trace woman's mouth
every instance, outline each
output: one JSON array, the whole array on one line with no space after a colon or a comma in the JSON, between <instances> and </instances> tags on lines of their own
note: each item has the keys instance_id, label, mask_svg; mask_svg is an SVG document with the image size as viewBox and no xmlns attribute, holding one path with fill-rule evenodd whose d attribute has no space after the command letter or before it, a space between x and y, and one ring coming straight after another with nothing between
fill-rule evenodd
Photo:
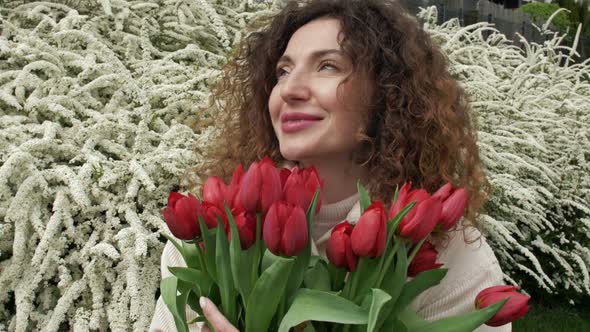
<instances>
[{"instance_id":1,"label":"woman's mouth","mask_svg":"<svg viewBox=\"0 0 590 332\"><path fill-rule=\"evenodd\" d=\"M281 128L284 133L291 133L299 131L309 127L323 119L321 116L302 112L287 112L281 116Z\"/></svg>"},{"instance_id":2,"label":"woman's mouth","mask_svg":"<svg viewBox=\"0 0 590 332\"><path fill-rule=\"evenodd\" d=\"M297 120L293 120L283 121L281 127L283 132L287 133L291 133L299 131L307 128L320 121L322 120L320 119L313 120L307 119L308 120L299 119Z\"/></svg>"}]
</instances>

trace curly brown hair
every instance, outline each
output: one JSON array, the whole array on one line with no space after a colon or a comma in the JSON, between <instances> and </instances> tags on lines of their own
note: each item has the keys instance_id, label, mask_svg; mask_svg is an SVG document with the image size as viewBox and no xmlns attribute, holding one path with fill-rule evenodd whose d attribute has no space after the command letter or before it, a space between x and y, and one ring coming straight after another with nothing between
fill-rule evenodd
<instances>
[{"instance_id":1,"label":"curly brown hair","mask_svg":"<svg viewBox=\"0 0 590 332\"><path fill-rule=\"evenodd\" d=\"M389 203L397 186L408 180L432 193L447 182L467 189L469 198L465 224L478 227L477 216L489 195L490 187L482 168L477 144L477 120L471 113L466 93L448 71L448 62L441 50L404 6L397 1L373 0L311 0L307 1L290 1L276 14L259 20L231 56L231 60L224 66L221 79L211 92L215 106L210 110L221 133L205 156L206 162L193 170L201 182L207 176L216 175L228 181L234 168L240 163L245 166L267 155L278 164L284 162L269 114L268 102L271 91L277 82L275 68L293 33L308 22L320 18L338 18L344 36L340 46L353 62L353 73L364 73L373 78L369 83L374 87L362 132L358 136L361 148L354 153L354 161L366 168L372 177L366 184L373 198Z\"/></svg>"}]
</instances>

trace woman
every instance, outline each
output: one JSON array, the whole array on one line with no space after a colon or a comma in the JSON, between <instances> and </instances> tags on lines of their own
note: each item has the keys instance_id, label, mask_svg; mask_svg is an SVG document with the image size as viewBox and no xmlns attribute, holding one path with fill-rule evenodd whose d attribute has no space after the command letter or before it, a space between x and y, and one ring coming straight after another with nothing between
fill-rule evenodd
<instances>
[{"instance_id":1,"label":"woman","mask_svg":"<svg viewBox=\"0 0 590 332\"><path fill-rule=\"evenodd\" d=\"M412 16L396 1L372 0L313 0L288 2L284 8L244 41L234 59L224 68L224 76L214 92L216 98L223 101L219 122L222 132L208 158L211 162L196 171L201 176L219 175L227 181L237 164L248 165L266 155L285 167L314 165L324 181L323 204L314 224L313 239L318 252L322 255L331 227L343 220L355 221L360 216L356 183L359 178L369 190L373 199L390 202L396 186L410 179L417 186L433 192L445 183L467 188L469 196L467 212L459 228L433 240L439 252L439 259L450 271L440 284L422 294L413 304L419 314L426 319L436 319L473 310L474 296L484 288L502 283L502 272L494 255L477 229L477 215L490 190L480 162L476 139L476 126L463 91L449 73L444 55ZM210 300L201 299L205 315L217 331L235 331ZM150 331L172 331L175 327L172 318L160 298ZM162 275L169 276L166 266L183 265L182 260L172 245L167 244L162 257ZM511 331L510 324L498 328L482 327L476 331ZM196 317L189 309L187 319Z\"/></svg>"}]
</instances>

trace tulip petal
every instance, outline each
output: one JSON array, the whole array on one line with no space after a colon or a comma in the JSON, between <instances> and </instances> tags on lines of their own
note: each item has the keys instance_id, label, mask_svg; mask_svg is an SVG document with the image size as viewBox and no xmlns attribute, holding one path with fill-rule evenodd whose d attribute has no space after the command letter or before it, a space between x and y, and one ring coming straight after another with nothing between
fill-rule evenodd
<instances>
[{"instance_id":1,"label":"tulip petal","mask_svg":"<svg viewBox=\"0 0 590 332\"><path fill-rule=\"evenodd\" d=\"M456 224L464 214L467 206L467 201L468 199L466 190L463 188L459 188L452 193L444 202L442 208L442 212L440 222L441 228L445 231L449 230L456 225Z\"/></svg>"},{"instance_id":2,"label":"tulip petal","mask_svg":"<svg viewBox=\"0 0 590 332\"><path fill-rule=\"evenodd\" d=\"M283 253L287 256L293 256L303 249L307 243L308 239L308 234L306 218L304 210L298 206L294 206L290 216L288 217L284 227L281 239L282 249Z\"/></svg>"},{"instance_id":3,"label":"tulip petal","mask_svg":"<svg viewBox=\"0 0 590 332\"><path fill-rule=\"evenodd\" d=\"M253 162L246 173L244 175L240 186L239 193L239 199L242 206L247 210L254 213L259 212L257 211L260 198L261 189L262 185L262 181L259 167L257 162Z\"/></svg>"},{"instance_id":4,"label":"tulip petal","mask_svg":"<svg viewBox=\"0 0 590 332\"><path fill-rule=\"evenodd\" d=\"M280 255L280 245L282 230L282 222L280 219L280 213L279 209L282 202L275 202L269 209L266 215L263 225L263 237L264 241L268 248L272 253L276 255Z\"/></svg>"},{"instance_id":5,"label":"tulip petal","mask_svg":"<svg viewBox=\"0 0 590 332\"><path fill-rule=\"evenodd\" d=\"M179 199L185 198L187 197L177 192L170 192L168 199L168 207L173 208L175 207L176 203Z\"/></svg>"},{"instance_id":6,"label":"tulip petal","mask_svg":"<svg viewBox=\"0 0 590 332\"><path fill-rule=\"evenodd\" d=\"M380 242L386 242L386 234L382 234L382 232L386 232L386 225L384 208L381 202L377 201L370 205L359 219L351 234L351 243L353 252L358 256L363 257L369 256L376 257L382 254L385 244Z\"/></svg>"},{"instance_id":7,"label":"tulip petal","mask_svg":"<svg viewBox=\"0 0 590 332\"><path fill-rule=\"evenodd\" d=\"M207 179L203 185L203 200L210 202L220 207L223 207L226 195L227 187L225 183L218 176L212 176Z\"/></svg>"},{"instance_id":8,"label":"tulip petal","mask_svg":"<svg viewBox=\"0 0 590 332\"><path fill-rule=\"evenodd\" d=\"M450 182L448 182L436 191L432 196L432 197L436 197L439 198L440 201L445 201L451 194L452 190L452 186Z\"/></svg>"}]
</instances>

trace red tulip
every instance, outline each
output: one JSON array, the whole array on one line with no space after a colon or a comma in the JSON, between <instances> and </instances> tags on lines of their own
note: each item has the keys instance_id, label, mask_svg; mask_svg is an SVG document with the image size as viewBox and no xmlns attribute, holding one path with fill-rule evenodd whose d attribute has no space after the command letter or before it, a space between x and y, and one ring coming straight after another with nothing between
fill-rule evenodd
<instances>
[{"instance_id":1,"label":"red tulip","mask_svg":"<svg viewBox=\"0 0 590 332\"><path fill-rule=\"evenodd\" d=\"M217 205L207 201L203 201L202 206L204 211L203 220L208 228L213 228L218 226L218 221L217 217L221 218L224 224L224 228L228 223L226 214L224 210L223 210Z\"/></svg>"},{"instance_id":2,"label":"red tulip","mask_svg":"<svg viewBox=\"0 0 590 332\"><path fill-rule=\"evenodd\" d=\"M525 314L529 310L528 303L530 297L516 291L518 287L512 286L493 286L483 290L476 296L475 305L476 309L484 308L494 304L506 298L510 298L503 306L486 324L490 326L500 326L516 320Z\"/></svg>"},{"instance_id":3,"label":"red tulip","mask_svg":"<svg viewBox=\"0 0 590 332\"><path fill-rule=\"evenodd\" d=\"M464 215L467 204L468 199L466 190L463 188L456 189L444 202L443 201L441 218L439 224L442 230L447 231L454 227L463 215Z\"/></svg>"},{"instance_id":4,"label":"red tulip","mask_svg":"<svg viewBox=\"0 0 590 332\"><path fill-rule=\"evenodd\" d=\"M282 168L280 171L279 176L280 174L281 184L284 189L284 187L286 182L291 173L291 170L287 168Z\"/></svg>"},{"instance_id":5,"label":"red tulip","mask_svg":"<svg viewBox=\"0 0 590 332\"><path fill-rule=\"evenodd\" d=\"M227 186L219 177L215 176L210 176L205 182L203 186L203 200L214 204L222 208L223 208L226 197Z\"/></svg>"},{"instance_id":6,"label":"red tulip","mask_svg":"<svg viewBox=\"0 0 590 332\"><path fill-rule=\"evenodd\" d=\"M411 211L399 224L399 232L402 237L410 239L414 242L418 242L423 239L434 230L435 227L440 218L442 208L442 204L438 198L433 198L431 197L419 203L413 208L414 212Z\"/></svg>"},{"instance_id":7,"label":"red tulip","mask_svg":"<svg viewBox=\"0 0 590 332\"><path fill-rule=\"evenodd\" d=\"M328 241L326 249L326 254L329 261L337 267L344 268L351 272L356 270L358 258L353 252L350 238L353 228L351 224L347 221L344 221L333 228L330 239Z\"/></svg>"},{"instance_id":8,"label":"red tulip","mask_svg":"<svg viewBox=\"0 0 590 332\"><path fill-rule=\"evenodd\" d=\"M434 246L426 240L418 251L409 265L408 270L408 276L414 277L420 273L428 270L437 269L444 264L436 263L438 253Z\"/></svg>"},{"instance_id":9,"label":"red tulip","mask_svg":"<svg viewBox=\"0 0 590 332\"><path fill-rule=\"evenodd\" d=\"M314 166L301 170L297 167L294 167L285 181L283 189L283 193L285 200L301 207L306 211L307 211L315 193L318 187L322 188L324 184L320 180L316 170ZM321 194L318 198L315 213L316 215L319 211L321 206Z\"/></svg>"},{"instance_id":10,"label":"red tulip","mask_svg":"<svg viewBox=\"0 0 590 332\"><path fill-rule=\"evenodd\" d=\"M168 227L174 236L183 240L192 240L201 235L198 219L198 215L204 215L203 207L196 197L190 192L187 197L177 192L170 192L168 200L168 205L161 211Z\"/></svg>"},{"instance_id":11,"label":"red tulip","mask_svg":"<svg viewBox=\"0 0 590 332\"><path fill-rule=\"evenodd\" d=\"M282 201L278 201L271 205L265 218L263 225L263 238L269 250L275 255L292 256L297 255L300 251L304 249L307 244L308 238L308 227L304 210L300 207L290 203Z\"/></svg>"},{"instance_id":12,"label":"red tulip","mask_svg":"<svg viewBox=\"0 0 590 332\"><path fill-rule=\"evenodd\" d=\"M282 198L282 190L279 172L272 160L266 157L261 162L253 162L246 173L245 173L241 182L239 193L239 200L242 206L248 211L254 213L260 212L265 214L273 203Z\"/></svg>"},{"instance_id":13,"label":"red tulip","mask_svg":"<svg viewBox=\"0 0 590 332\"><path fill-rule=\"evenodd\" d=\"M225 194L225 200L228 204L231 210L232 209L239 206L239 202L238 195L240 187L241 182L244 174L242 165L240 163L234 171L232 178L231 183L227 186Z\"/></svg>"},{"instance_id":14,"label":"red tulip","mask_svg":"<svg viewBox=\"0 0 590 332\"><path fill-rule=\"evenodd\" d=\"M452 186L450 182L448 182L440 188L431 196L434 197L439 197L441 202L447 199L450 195L453 189L452 190Z\"/></svg>"},{"instance_id":15,"label":"red tulip","mask_svg":"<svg viewBox=\"0 0 590 332\"><path fill-rule=\"evenodd\" d=\"M256 217L252 214L242 209L232 212L234 219L237 228L242 249L245 250L251 247L255 243L256 237ZM228 237L231 241L231 229L228 229Z\"/></svg>"},{"instance_id":16,"label":"red tulip","mask_svg":"<svg viewBox=\"0 0 590 332\"><path fill-rule=\"evenodd\" d=\"M407 204L406 203L405 205L407 196L411 188L412 184L412 182L407 182L403 184L401 188L398 192L397 198L393 204L391 206L388 215L388 220L390 220L394 218Z\"/></svg>"},{"instance_id":17,"label":"red tulip","mask_svg":"<svg viewBox=\"0 0 590 332\"><path fill-rule=\"evenodd\" d=\"M386 215L383 204L379 201L375 201L364 212L359 219L351 234L351 244L353 252L358 256L363 257L376 257L381 256L385 248L387 233Z\"/></svg>"}]
</instances>

